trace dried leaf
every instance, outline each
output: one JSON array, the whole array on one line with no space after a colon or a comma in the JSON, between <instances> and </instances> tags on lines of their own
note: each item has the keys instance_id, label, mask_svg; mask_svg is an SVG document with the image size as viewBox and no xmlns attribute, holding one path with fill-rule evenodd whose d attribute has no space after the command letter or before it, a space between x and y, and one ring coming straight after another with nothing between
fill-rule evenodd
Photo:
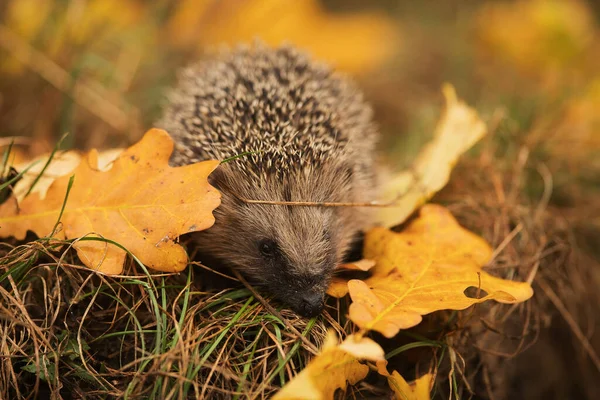
<instances>
[{"instance_id":1,"label":"dried leaf","mask_svg":"<svg viewBox=\"0 0 600 400\"><path fill-rule=\"evenodd\" d=\"M422 150L411 170L403 171L384 184L383 195L386 201L394 202L394 206L381 208L377 219L383 225L389 227L395 226L405 221L410 214L446 185L450 177L451 172L459 157L471 147L486 134L486 127L479 117L476 111L457 99L454 88L450 85L445 85L443 91L446 101L446 109L445 113L438 123L433 141Z\"/></svg>"},{"instance_id":2,"label":"dried leaf","mask_svg":"<svg viewBox=\"0 0 600 400\"><path fill-rule=\"evenodd\" d=\"M474 304L492 299L504 303L513 303L525 301L534 295L530 284L500 279L488 274L481 269L490 259L492 252L490 247L483 239L461 227L446 208L435 205L426 205L422 209L419 217L400 234L383 228L375 228L366 234L364 253L365 257L376 260L377 264L372 270L372 276L365 280L349 280L347 287L353 302L350 306L349 317L361 328L380 332L391 339L399 330L412 327L420 323L423 315L442 309L462 310ZM481 298L467 297L463 292L470 287L476 287L489 293Z\"/></svg>"},{"instance_id":3,"label":"dried leaf","mask_svg":"<svg viewBox=\"0 0 600 400\"><path fill-rule=\"evenodd\" d=\"M180 271L187 265L187 253L176 241L181 234L206 229L214 224L212 212L220 203L220 195L217 190L208 184L207 177L218 165L219 161L207 161L187 166L174 168L168 166L168 161L174 145L167 133L161 130L153 129L146 133L142 140L123 152L111 165L104 160L106 171L100 169L99 157L97 151L91 151L73 172L75 179L61 219L62 227L54 236L63 239L72 239L91 234L118 242L129 250L150 268L163 271ZM14 236L22 240L29 229L40 236L50 235L58 219L67 191L69 176L63 176L54 180L43 199L37 194L28 195L16 208L14 201L8 201L0 206L0 236ZM117 246L100 241L77 241L74 245L83 263L89 267L110 274L121 274L126 252Z\"/></svg>"},{"instance_id":4,"label":"dried leaf","mask_svg":"<svg viewBox=\"0 0 600 400\"><path fill-rule=\"evenodd\" d=\"M273 400L312 399L332 399L336 389L345 389L348 383L353 385L365 378L369 371L367 366L359 362L359 360L382 361L384 356L383 349L374 341L365 337L359 338L353 335L347 337L342 343L338 344L334 333L330 331L320 354L313 359L304 369L289 382L274 396Z\"/></svg>"},{"instance_id":5,"label":"dried leaf","mask_svg":"<svg viewBox=\"0 0 600 400\"><path fill-rule=\"evenodd\" d=\"M430 373L425 374L409 384L396 370L389 374L386 367L387 361L377 361L378 372L387 378L388 384L393 391L397 400L430 400L430 395L431 385L434 375Z\"/></svg>"}]
</instances>

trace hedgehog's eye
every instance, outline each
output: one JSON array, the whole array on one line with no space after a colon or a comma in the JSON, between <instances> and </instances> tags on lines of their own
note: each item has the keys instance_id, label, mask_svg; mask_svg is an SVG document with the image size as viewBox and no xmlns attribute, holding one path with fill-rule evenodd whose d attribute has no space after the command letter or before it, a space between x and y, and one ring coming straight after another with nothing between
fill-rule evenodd
<instances>
[{"instance_id":1,"label":"hedgehog's eye","mask_svg":"<svg viewBox=\"0 0 600 400\"><path fill-rule=\"evenodd\" d=\"M259 249L261 253L264 257L270 258L275 256L277 252L277 243L270 239L264 239L259 242Z\"/></svg>"}]
</instances>

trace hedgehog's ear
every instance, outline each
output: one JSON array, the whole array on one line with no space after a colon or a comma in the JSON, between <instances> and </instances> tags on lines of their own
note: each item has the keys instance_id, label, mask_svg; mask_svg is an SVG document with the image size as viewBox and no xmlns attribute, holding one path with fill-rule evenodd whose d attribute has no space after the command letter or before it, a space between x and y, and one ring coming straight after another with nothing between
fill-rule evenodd
<instances>
[{"instance_id":1,"label":"hedgehog's ear","mask_svg":"<svg viewBox=\"0 0 600 400\"><path fill-rule=\"evenodd\" d=\"M214 186L221 191L231 191L232 187L232 183L229 177L230 175L227 170L230 168L225 164L221 164L209 175L208 180L210 184Z\"/></svg>"},{"instance_id":2,"label":"hedgehog's ear","mask_svg":"<svg viewBox=\"0 0 600 400\"><path fill-rule=\"evenodd\" d=\"M237 204L246 204L236 196L236 187L240 187L239 183L236 185L234 173L231 171L231 167L226 164L222 164L209 175L208 179L209 183L215 187L222 192L226 192L232 194L232 196L227 196L231 199ZM240 179L239 175L236 179Z\"/></svg>"}]
</instances>

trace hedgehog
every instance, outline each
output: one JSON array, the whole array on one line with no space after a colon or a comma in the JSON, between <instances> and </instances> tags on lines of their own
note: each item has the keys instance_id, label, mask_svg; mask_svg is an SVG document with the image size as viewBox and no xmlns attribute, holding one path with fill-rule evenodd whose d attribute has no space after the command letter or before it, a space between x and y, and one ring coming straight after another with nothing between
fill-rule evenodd
<instances>
[{"instance_id":1,"label":"hedgehog","mask_svg":"<svg viewBox=\"0 0 600 400\"><path fill-rule=\"evenodd\" d=\"M271 48L259 44L224 51L181 70L176 87L170 92L163 115L157 125L171 134L176 144L170 164L178 166L209 159L230 160L220 165L209 177L210 183L222 192L222 204L215 211L215 224L208 230L196 233L195 241L201 254L237 270L253 284L302 316L311 317L322 312L327 287L337 266L343 261L356 237L369 223L369 207L333 207L297 205L292 202L366 203L373 200L375 193L374 150L378 137L371 109L354 83L347 77L290 46ZM248 200L291 202L292 204L251 204Z\"/></svg>"}]
</instances>

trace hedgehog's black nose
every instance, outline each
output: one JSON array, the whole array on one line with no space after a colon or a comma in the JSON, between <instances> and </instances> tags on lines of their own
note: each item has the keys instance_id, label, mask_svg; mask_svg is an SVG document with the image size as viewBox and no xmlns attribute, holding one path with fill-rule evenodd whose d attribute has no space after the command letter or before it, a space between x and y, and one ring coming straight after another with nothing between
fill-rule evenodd
<instances>
[{"instance_id":1,"label":"hedgehog's black nose","mask_svg":"<svg viewBox=\"0 0 600 400\"><path fill-rule=\"evenodd\" d=\"M296 310L299 314L303 316L308 318L313 317L317 315L322 311L324 304L324 297L322 293L314 292L309 291L301 295L299 303Z\"/></svg>"}]
</instances>

